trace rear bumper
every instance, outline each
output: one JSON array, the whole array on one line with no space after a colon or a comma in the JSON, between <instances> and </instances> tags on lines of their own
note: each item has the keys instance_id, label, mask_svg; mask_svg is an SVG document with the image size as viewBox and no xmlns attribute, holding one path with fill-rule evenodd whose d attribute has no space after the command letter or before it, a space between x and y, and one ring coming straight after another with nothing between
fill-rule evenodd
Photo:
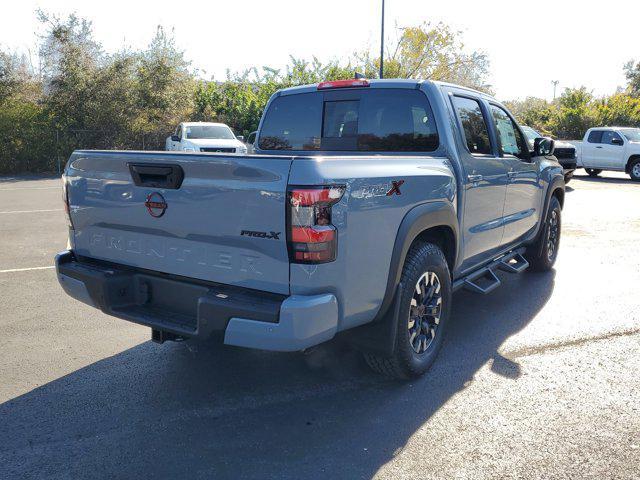
<instances>
[{"instance_id":1,"label":"rear bumper","mask_svg":"<svg viewBox=\"0 0 640 480\"><path fill-rule=\"evenodd\" d=\"M59 283L67 294L110 315L150 327L154 329L189 338L207 338L216 333L224 335L224 344L275 351L298 351L332 339L337 330L338 316L337 300L333 294L306 296L286 296L237 287L213 284L123 266L76 259L72 251L65 251L56 256L55 263Z\"/></svg>"}]
</instances>

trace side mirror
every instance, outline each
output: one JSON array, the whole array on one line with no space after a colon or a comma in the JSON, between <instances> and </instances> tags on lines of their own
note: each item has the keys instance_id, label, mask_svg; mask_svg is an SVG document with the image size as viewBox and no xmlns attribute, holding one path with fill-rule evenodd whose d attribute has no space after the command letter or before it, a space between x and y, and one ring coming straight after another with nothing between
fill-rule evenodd
<instances>
[{"instance_id":1,"label":"side mirror","mask_svg":"<svg viewBox=\"0 0 640 480\"><path fill-rule=\"evenodd\" d=\"M624 143L622 139L623 138L615 137L611 139L611 144L614 145L622 146Z\"/></svg>"},{"instance_id":2,"label":"side mirror","mask_svg":"<svg viewBox=\"0 0 640 480\"><path fill-rule=\"evenodd\" d=\"M242 142L244 142L245 139L243 135L238 135L236 136L237 140L238 140Z\"/></svg>"},{"instance_id":3,"label":"side mirror","mask_svg":"<svg viewBox=\"0 0 640 480\"><path fill-rule=\"evenodd\" d=\"M555 146L554 140L548 137L539 137L534 140L534 156L548 156L553 154Z\"/></svg>"},{"instance_id":4,"label":"side mirror","mask_svg":"<svg viewBox=\"0 0 640 480\"><path fill-rule=\"evenodd\" d=\"M176 135L172 135L171 137L171 141L176 142L180 142L180 138Z\"/></svg>"},{"instance_id":5,"label":"side mirror","mask_svg":"<svg viewBox=\"0 0 640 480\"><path fill-rule=\"evenodd\" d=\"M257 133L257 131L254 131L249 134L247 138L247 143L250 144L254 144L256 139Z\"/></svg>"}]
</instances>

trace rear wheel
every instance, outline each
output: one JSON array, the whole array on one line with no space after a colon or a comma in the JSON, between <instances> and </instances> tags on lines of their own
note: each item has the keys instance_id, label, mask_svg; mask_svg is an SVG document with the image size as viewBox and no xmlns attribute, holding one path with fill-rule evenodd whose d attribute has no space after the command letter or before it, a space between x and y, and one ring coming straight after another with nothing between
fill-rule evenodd
<instances>
[{"instance_id":1,"label":"rear wheel","mask_svg":"<svg viewBox=\"0 0 640 480\"><path fill-rule=\"evenodd\" d=\"M553 266L557 258L560 243L561 227L561 206L557 197L553 196L551 199L542 230L536 242L526 249L525 256L530 265L531 270L536 271L549 271Z\"/></svg>"},{"instance_id":2,"label":"rear wheel","mask_svg":"<svg viewBox=\"0 0 640 480\"><path fill-rule=\"evenodd\" d=\"M419 377L427 371L434 361L441 347L450 311L451 299L451 277L444 255L438 246L428 243L420 243L411 247L403 268L401 280L403 287L401 294L395 349L392 357L383 357L375 354L365 353L365 360L374 371L393 378L404 379Z\"/></svg>"},{"instance_id":3,"label":"rear wheel","mask_svg":"<svg viewBox=\"0 0 640 480\"><path fill-rule=\"evenodd\" d=\"M640 181L640 159L636 159L630 164L629 168L629 172L630 178L634 181Z\"/></svg>"},{"instance_id":4,"label":"rear wheel","mask_svg":"<svg viewBox=\"0 0 640 480\"><path fill-rule=\"evenodd\" d=\"M591 177L594 178L598 176L602 171L602 169L599 169L585 168L586 173Z\"/></svg>"}]
</instances>

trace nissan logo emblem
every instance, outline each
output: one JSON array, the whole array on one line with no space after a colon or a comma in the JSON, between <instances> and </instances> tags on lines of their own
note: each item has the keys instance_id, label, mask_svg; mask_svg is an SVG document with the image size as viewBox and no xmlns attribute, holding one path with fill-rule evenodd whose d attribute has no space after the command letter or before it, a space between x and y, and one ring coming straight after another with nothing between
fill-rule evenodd
<instances>
[{"instance_id":1,"label":"nissan logo emblem","mask_svg":"<svg viewBox=\"0 0 640 480\"><path fill-rule=\"evenodd\" d=\"M164 198L161 194L157 192L153 192L147 196L146 200L144 204L148 211L150 215L155 218L159 218L163 216L168 206Z\"/></svg>"}]
</instances>

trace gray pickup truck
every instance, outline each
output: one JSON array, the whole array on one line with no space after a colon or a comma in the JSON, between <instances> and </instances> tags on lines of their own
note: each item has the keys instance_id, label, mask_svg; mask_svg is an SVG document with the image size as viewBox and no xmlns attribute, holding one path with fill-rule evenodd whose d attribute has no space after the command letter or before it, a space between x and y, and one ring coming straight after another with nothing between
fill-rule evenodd
<instances>
[{"instance_id":1,"label":"gray pickup truck","mask_svg":"<svg viewBox=\"0 0 640 480\"><path fill-rule=\"evenodd\" d=\"M69 221L69 250L55 257L59 282L69 295L108 314L151 327L153 341L212 338L230 345L278 351L302 351L338 336L360 349L374 371L406 379L423 374L434 360L442 344L452 306L452 293L460 287L487 294L501 283L496 270L518 273L530 266L538 271L550 269L557 258L564 191L563 170L553 155L553 140L536 138L532 151L518 124L503 105L483 93L449 84L427 81L358 79L323 83L278 91L269 101L259 127L253 155L81 150L72 154L64 171L64 195Z\"/></svg>"}]
</instances>

